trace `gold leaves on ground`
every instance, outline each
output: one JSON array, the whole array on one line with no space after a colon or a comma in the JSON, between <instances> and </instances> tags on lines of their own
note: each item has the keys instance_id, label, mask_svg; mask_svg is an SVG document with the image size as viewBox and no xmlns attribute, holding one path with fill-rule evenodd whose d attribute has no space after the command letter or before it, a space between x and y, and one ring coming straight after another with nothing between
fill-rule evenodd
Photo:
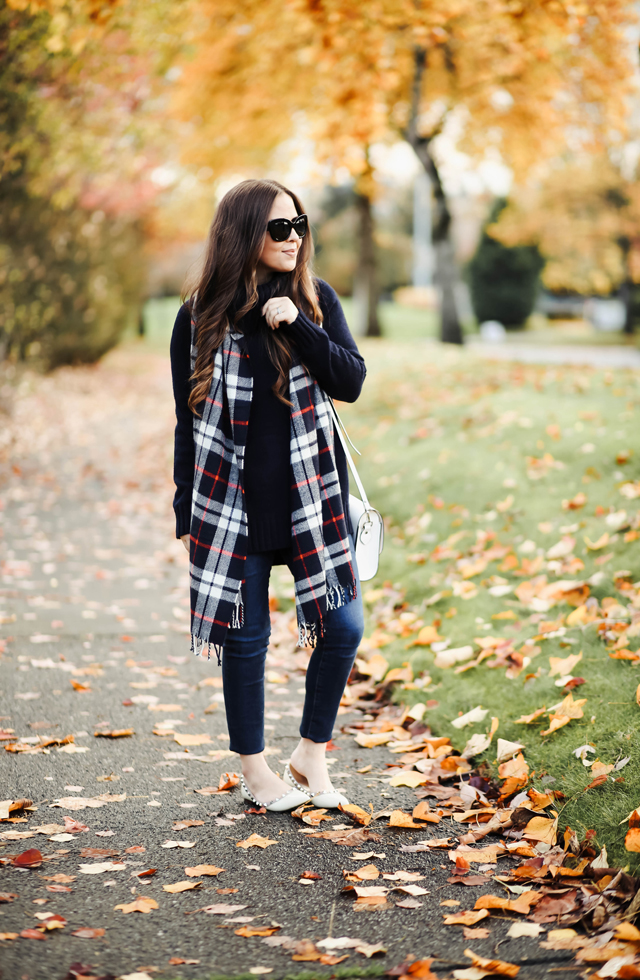
<instances>
[{"instance_id":1,"label":"gold leaves on ground","mask_svg":"<svg viewBox=\"0 0 640 980\"><path fill-rule=\"evenodd\" d=\"M571 720L583 718L584 713L581 706L587 703L587 699L574 700L571 691L560 704L550 711L549 716L550 723L549 728L541 732L543 736L551 734L570 723Z\"/></svg>"}]
</instances>

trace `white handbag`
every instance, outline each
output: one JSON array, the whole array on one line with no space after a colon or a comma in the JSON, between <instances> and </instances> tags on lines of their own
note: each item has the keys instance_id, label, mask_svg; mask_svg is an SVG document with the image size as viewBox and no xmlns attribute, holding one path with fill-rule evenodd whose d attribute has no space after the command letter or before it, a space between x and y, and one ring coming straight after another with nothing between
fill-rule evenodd
<instances>
[{"instance_id":1,"label":"white handbag","mask_svg":"<svg viewBox=\"0 0 640 980\"><path fill-rule=\"evenodd\" d=\"M371 506L368 499L347 444L347 439L356 452L358 451L351 441L331 399L329 399L333 416L334 428L340 439L360 496L349 494L349 508L351 521L354 530L355 550L360 581L368 581L377 574L379 558L383 548L384 536L384 526L382 517L378 510Z\"/></svg>"}]
</instances>

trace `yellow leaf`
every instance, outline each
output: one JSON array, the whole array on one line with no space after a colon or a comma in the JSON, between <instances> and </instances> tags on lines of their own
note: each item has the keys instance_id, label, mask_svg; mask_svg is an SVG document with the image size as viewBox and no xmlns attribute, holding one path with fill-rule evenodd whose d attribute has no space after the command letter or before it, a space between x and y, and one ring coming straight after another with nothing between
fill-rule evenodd
<instances>
[{"instance_id":1,"label":"yellow leaf","mask_svg":"<svg viewBox=\"0 0 640 980\"><path fill-rule=\"evenodd\" d=\"M413 680L413 672L407 661L401 667L390 669L384 678L384 683L397 682L411 683Z\"/></svg>"},{"instance_id":2,"label":"yellow leaf","mask_svg":"<svg viewBox=\"0 0 640 980\"><path fill-rule=\"evenodd\" d=\"M578 719L583 717L583 712L581 706L585 704L587 699L574 700L571 691L556 711L549 714L550 722L549 728L540 734L545 735L550 734L569 723L573 719Z\"/></svg>"},{"instance_id":3,"label":"yellow leaf","mask_svg":"<svg viewBox=\"0 0 640 980\"><path fill-rule=\"evenodd\" d=\"M529 715L522 715L520 718L516 719L514 723L519 724L530 724L542 715L546 713L546 707L542 707L544 708L538 709Z\"/></svg>"},{"instance_id":4,"label":"yellow leaf","mask_svg":"<svg viewBox=\"0 0 640 980\"><path fill-rule=\"evenodd\" d=\"M195 746L203 744L207 744L211 742L211 738L209 734L176 734L174 737L174 741L181 746Z\"/></svg>"},{"instance_id":5,"label":"yellow leaf","mask_svg":"<svg viewBox=\"0 0 640 980\"><path fill-rule=\"evenodd\" d=\"M371 748L388 743L396 738L392 732L382 732L380 733L360 733L355 736L356 743L362 747Z\"/></svg>"},{"instance_id":6,"label":"yellow leaf","mask_svg":"<svg viewBox=\"0 0 640 980\"><path fill-rule=\"evenodd\" d=\"M184 881L162 886L164 890L172 894L179 893L197 888L203 883L199 881Z\"/></svg>"},{"instance_id":7,"label":"yellow leaf","mask_svg":"<svg viewBox=\"0 0 640 980\"><path fill-rule=\"evenodd\" d=\"M357 665L359 673L371 677L375 681L381 680L388 668L388 662L385 657L378 653L374 653L369 659L365 661L358 659Z\"/></svg>"},{"instance_id":8,"label":"yellow leaf","mask_svg":"<svg viewBox=\"0 0 640 980\"><path fill-rule=\"evenodd\" d=\"M596 542L592 542L587 535L583 535L583 538L589 550L599 550L605 547L609 542L609 532L604 532L597 540Z\"/></svg>"},{"instance_id":9,"label":"yellow leaf","mask_svg":"<svg viewBox=\"0 0 640 980\"><path fill-rule=\"evenodd\" d=\"M432 625L428 625L421 628L413 642L409 645L414 646L427 646L436 641L440 641L444 638L439 635L436 628Z\"/></svg>"},{"instance_id":10,"label":"yellow leaf","mask_svg":"<svg viewBox=\"0 0 640 980\"><path fill-rule=\"evenodd\" d=\"M394 775L389 782L389 785L394 787L403 786L414 788L423 785L427 782L427 776L424 774L419 772L407 770L408 771L402 771Z\"/></svg>"},{"instance_id":11,"label":"yellow leaf","mask_svg":"<svg viewBox=\"0 0 640 980\"><path fill-rule=\"evenodd\" d=\"M553 677L557 675L564 677L570 674L575 667L582 659L583 654L581 650L578 654L571 655L565 658L549 657L551 669L549 673L549 677Z\"/></svg>"}]
</instances>

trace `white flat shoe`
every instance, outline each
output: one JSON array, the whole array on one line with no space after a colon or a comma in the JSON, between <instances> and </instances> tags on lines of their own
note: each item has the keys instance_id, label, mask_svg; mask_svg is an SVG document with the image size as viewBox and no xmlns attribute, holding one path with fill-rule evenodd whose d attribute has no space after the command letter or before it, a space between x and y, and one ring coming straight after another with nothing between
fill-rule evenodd
<instances>
[{"instance_id":1,"label":"white flat shoe","mask_svg":"<svg viewBox=\"0 0 640 980\"><path fill-rule=\"evenodd\" d=\"M269 811L280 812L294 809L304 803L309 801L309 795L294 788L281 796L274 799L268 805L260 801L249 791L243 775L240 776L240 787L242 797Z\"/></svg>"},{"instance_id":2,"label":"white flat shoe","mask_svg":"<svg viewBox=\"0 0 640 980\"><path fill-rule=\"evenodd\" d=\"M305 793L308 801L312 802L315 806L328 809L333 808L337 808L339 804L345 805L350 802L344 795L332 789L322 790L313 794L308 786L306 787L296 780L291 771L290 764L286 763L283 775L283 780L291 785L299 791Z\"/></svg>"}]
</instances>

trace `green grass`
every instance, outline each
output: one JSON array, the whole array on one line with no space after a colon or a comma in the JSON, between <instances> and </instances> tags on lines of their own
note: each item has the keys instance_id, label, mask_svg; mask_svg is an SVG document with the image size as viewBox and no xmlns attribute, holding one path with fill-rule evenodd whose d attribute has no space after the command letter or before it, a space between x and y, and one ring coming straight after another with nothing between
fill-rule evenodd
<instances>
[{"instance_id":1,"label":"green grass","mask_svg":"<svg viewBox=\"0 0 640 980\"><path fill-rule=\"evenodd\" d=\"M512 547L519 560L544 556L538 575L546 573L549 583L564 578L584 580L597 571L603 574L590 593L598 598L615 597L628 604L613 582L613 572L626 569L640 588L640 540L626 543L620 533L602 551L587 551L583 535L594 541L607 529L604 516L595 516L596 505L637 518L638 501L625 499L618 490L622 480L638 479L640 378L630 372L483 363L464 350L365 342L362 346L369 372L361 400L342 411L352 437L363 453L359 466L371 499L388 521L387 537L378 577L364 587L365 599L386 581L401 590L407 611L416 611L427 625L440 618L438 632L457 648L485 635L511 637L516 648L539 632L538 620L553 620L572 611L565 603L537 616L511 593L499 599L488 592L496 577L515 587L533 576L497 570L502 558L471 579L478 591L471 599L449 594L430 607L423 603L437 592L454 588L457 556L440 562L428 558L436 546L458 531L465 534L453 547L464 558L481 532L494 532L499 543ZM460 674L434 667L434 654L426 647L410 647L411 638L395 638L380 651L394 667L408 660L416 674L426 672L433 680L427 689L397 689L396 697L407 702L438 701L425 715L434 732L449 736L459 750L471 734L488 730L491 715L500 718L499 737L523 742L536 787L559 790L566 796L559 806L562 827L569 825L581 834L592 827L615 863L638 868L637 856L624 850L625 818L640 802L640 761L637 750L640 713L635 697L640 671L610 657L594 626L567 628L566 635L540 641L541 651L518 677L507 680L505 668L491 669L485 664ZM549 676L549 657L564 657L583 650L583 660L572 672L587 682L573 692L575 698L588 698L582 718L546 738L539 733L549 725L546 716L531 725L514 724L519 716L562 701L563 693ZM617 776L625 781L606 783L584 792L594 776L571 751L589 742L605 764L629 755L631 760ZM575 537L574 555L584 562L584 569L557 574L547 567L546 551L565 533ZM527 477L525 456L541 457L546 451L565 466L536 481ZM490 711L484 723L457 731L451 720L480 704ZM584 490L589 500L581 510L563 511L561 502ZM615 460L617 451L633 449L631 461L621 467ZM376 602L369 602L368 636L376 624ZM512 609L518 620L491 620L492 614ZM536 549L523 555L517 547L526 540L534 541ZM514 502L502 513L495 506L512 493ZM559 424L562 437L553 440L544 429ZM409 563L407 556L423 553L424 564ZM492 764L496 750L489 749L482 758ZM584 411L597 413L596 419L579 418ZM610 553L607 562L597 565L595 558ZM595 448L590 454L580 450L588 442ZM550 522L551 530L539 530L540 522ZM628 643L636 650L638 637Z\"/></svg>"}]
</instances>

